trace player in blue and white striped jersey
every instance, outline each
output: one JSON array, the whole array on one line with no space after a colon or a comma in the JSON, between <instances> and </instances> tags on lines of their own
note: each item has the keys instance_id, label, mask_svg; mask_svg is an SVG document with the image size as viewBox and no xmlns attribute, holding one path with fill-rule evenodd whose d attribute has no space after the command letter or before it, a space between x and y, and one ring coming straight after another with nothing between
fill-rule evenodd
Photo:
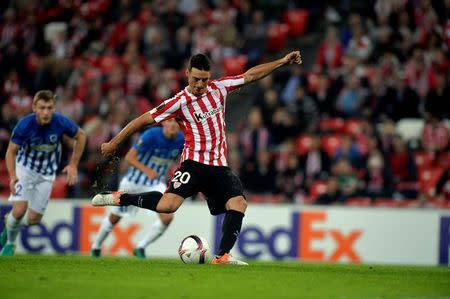
<instances>
[{"instance_id":1,"label":"player in blue and white striped jersey","mask_svg":"<svg viewBox=\"0 0 450 299\"><path fill-rule=\"evenodd\" d=\"M184 142L184 138L175 119L172 119L162 122L162 127L150 128L143 132L136 143L132 147L125 156L125 160L130 164L128 171L121 181L119 186L119 190L134 193L157 191L163 193L166 189L166 173L169 167L179 156L183 150ZM101 245L113 228L120 220L125 215L135 216L139 208L134 206L118 206L111 209L109 215L104 218L102 222L98 233L92 245L91 255L98 258L101 254ZM173 218L173 214L157 214L158 216L147 235L138 244L132 253L140 259L145 258L145 248L151 243L161 236L167 228ZM148 210L148 214L154 216L156 212Z\"/></svg>"},{"instance_id":2,"label":"player in blue and white striped jersey","mask_svg":"<svg viewBox=\"0 0 450 299\"><path fill-rule=\"evenodd\" d=\"M86 143L86 135L83 130L67 117L55 112L56 101L52 92L48 90L42 90L37 92L33 99L32 108L33 112L19 120L13 131L6 155L6 163L10 181L10 188L11 194L8 201L12 201L12 211L5 219L5 228L0 236L0 244L3 248L0 255L7 256L14 255L14 243L21 226L36 225L40 222L48 204L53 184L61 160L62 138L66 136L75 140L72 156L68 164L63 170L67 175L67 180L69 185L77 184L78 176L77 168Z\"/></svg>"}]
</instances>

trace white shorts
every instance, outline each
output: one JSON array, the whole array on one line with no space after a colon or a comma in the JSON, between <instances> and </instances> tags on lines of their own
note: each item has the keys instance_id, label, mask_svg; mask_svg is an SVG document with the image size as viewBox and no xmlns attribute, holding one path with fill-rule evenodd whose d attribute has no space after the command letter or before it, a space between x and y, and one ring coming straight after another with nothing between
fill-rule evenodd
<instances>
[{"instance_id":1,"label":"white shorts","mask_svg":"<svg viewBox=\"0 0 450 299\"><path fill-rule=\"evenodd\" d=\"M39 174L16 163L16 173L18 180L15 186L16 194L11 194L8 200L13 202L20 201L28 201L28 208L29 208L38 213L43 215L47 207L51 193L54 180L55 180L55 175L46 176Z\"/></svg>"},{"instance_id":2,"label":"white shorts","mask_svg":"<svg viewBox=\"0 0 450 299\"><path fill-rule=\"evenodd\" d=\"M129 193L141 193L145 192L158 191L164 193L167 187L165 183L160 183L156 185L150 186L141 185L131 182L124 177L119 184L119 191L125 191ZM126 216L130 216L135 217L140 207L133 206L117 206L110 208L110 213L123 217ZM146 210L148 214L152 216L157 213L151 210Z\"/></svg>"}]
</instances>

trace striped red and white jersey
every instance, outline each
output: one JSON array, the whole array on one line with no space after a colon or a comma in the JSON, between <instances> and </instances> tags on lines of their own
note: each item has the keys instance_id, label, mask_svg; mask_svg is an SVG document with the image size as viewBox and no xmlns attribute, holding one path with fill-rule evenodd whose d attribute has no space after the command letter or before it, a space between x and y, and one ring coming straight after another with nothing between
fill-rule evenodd
<instances>
[{"instance_id":1,"label":"striped red and white jersey","mask_svg":"<svg viewBox=\"0 0 450 299\"><path fill-rule=\"evenodd\" d=\"M187 87L174 96L150 111L151 116L158 123L171 118L175 118L184 134L185 138L185 143L183 152L180 161L191 160L208 165L219 166L227 166L227 148L225 132L225 114L226 98L228 93L240 87L244 84L244 78L241 76L225 77L208 82L207 92L200 96L196 96L189 92Z\"/></svg>"}]
</instances>

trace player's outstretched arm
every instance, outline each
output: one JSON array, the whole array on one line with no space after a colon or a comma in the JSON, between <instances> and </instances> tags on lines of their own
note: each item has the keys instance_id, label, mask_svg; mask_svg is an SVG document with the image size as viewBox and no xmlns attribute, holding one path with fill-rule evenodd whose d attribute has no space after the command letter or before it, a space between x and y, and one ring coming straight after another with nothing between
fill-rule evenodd
<instances>
[{"instance_id":1,"label":"player's outstretched arm","mask_svg":"<svg viewBox=\"0 0 450 299\"><path fill-rule=\"evenodd\" d=\"M287 64L301 64L302 62L300 51L294 51L277 60L271 62L258 65L251 68L244 73L243 76L246 84L259 80L268 75L278 68Z\"/></svg>"},{"instance_id":2,"label":"player's outstretched arm","mask_svg":"<svg viewBox=\"0 0 450 299\"><path fill-rule=\"evenodd\" d=\"M133 148L131 148L127 153L125 157L125 160L132 166L146 174L149 179L153 180L157 178L159 173L143 164L138 159L138 155L137 151Z\"/></svg>"},{"instance_id":3,"label":"player's outstretched arm","mask_svg":"<svg viewBox=\"0 0 450 299\"><path fill-rule=\"evenodd\" d=\"M67 181L69 185L75 185L78 181L78 172L77 168L86 144L86 133L80 127L73 139L75 140L72 156L70 160L68 165L61 171L67 174Z\"/></svg>"},{"instance_id":4,"label":"player's outstretched arm","mask_svg":"<svg viewBox=\"0 0 450 299\"><path fill-rule=\"evenodd\" d=\"M119 146L132 135L139 130L144 127L154 124L155 122L153 118L150 113L151 112L147 112L129 122L114 138L108 142L101 145L101 151L103 155L108 156L113 155L116 151Z\"/></svg>"},{"instance_id":5,"label":"player's outstretched arm","mask_svg":"<svg viewBox=\"0 0 450 299\"><path fill-rule=\"evenodd\" d=\"M15 195L15 184L17 183L18 179L16 173L16 159L17 153L20 147L20 146L10 141L7 150L5 157L7 170L9 175L10 181L10 192Z\"/></svg>"}]
</instances>

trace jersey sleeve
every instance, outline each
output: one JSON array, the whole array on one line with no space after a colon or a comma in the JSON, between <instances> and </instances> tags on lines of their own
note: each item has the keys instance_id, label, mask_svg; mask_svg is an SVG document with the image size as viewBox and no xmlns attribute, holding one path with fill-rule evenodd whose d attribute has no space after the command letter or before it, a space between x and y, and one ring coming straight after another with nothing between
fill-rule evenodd
<instances>
[{"instance_id":1,"label":"jersey sleeve","mask_svg":"<svg viewBox=\"0 0 450 299\"><path fill-rule=\"evenodd\" d=\"M228 76L220 78L214 81L217 83L225 87L228 93L239 88L243 85L244 85L245 81L243 75L240 75L236 76Z\"/></svg>"},{"instance_id":2,"label":"jersey sleeve","mask_svg":"<svg viewBox=\"0 0 450 299\"><path fill-rule=\"evenodd\" d=\"M177 116L179 110L181 105L180 102L180 97L181 96L178 95L166 100L158 106L157 107L150 110L150 113L155 122L159 123L165 120L173 118Z\"/></svg>"},{"instance_id":3,"label":"jersey sleeve","mask_svg":"<svg viewBox=\"0 0 450 299\"><path fill-rule=\"evenodd\" d=\"M147 130L139 136L139 139L134 143L132 147L136 150L137 153L142 153L148 151L151 145L154 138L154 134L152 129L148 130Z\"/></svg>"},{"instance_id":4,"label":"jersey sleeve","mask_svg":"<svg viewBox=\"0 0 450 299\"><path fill-rule=\"evenodd\" d=\"M63 128L63 133L68 136L72 138L77 134L79 127L76 123L69 118L65 116L61 115L60 122Z\"/></svg>"},{"instance_id":5,"label":"jersey sleeve","mask_svg":"<svg viewBox=\"0 0 450 299\"><path fill-rule=\"evenodd\" d=\"M23 119L19 121L13 130L11 138L11 142L20 146L22 146L25 142L27 138L27 133L26 135L27 130L27 126L25 121Z\"/></svg>"}]
</instances>

